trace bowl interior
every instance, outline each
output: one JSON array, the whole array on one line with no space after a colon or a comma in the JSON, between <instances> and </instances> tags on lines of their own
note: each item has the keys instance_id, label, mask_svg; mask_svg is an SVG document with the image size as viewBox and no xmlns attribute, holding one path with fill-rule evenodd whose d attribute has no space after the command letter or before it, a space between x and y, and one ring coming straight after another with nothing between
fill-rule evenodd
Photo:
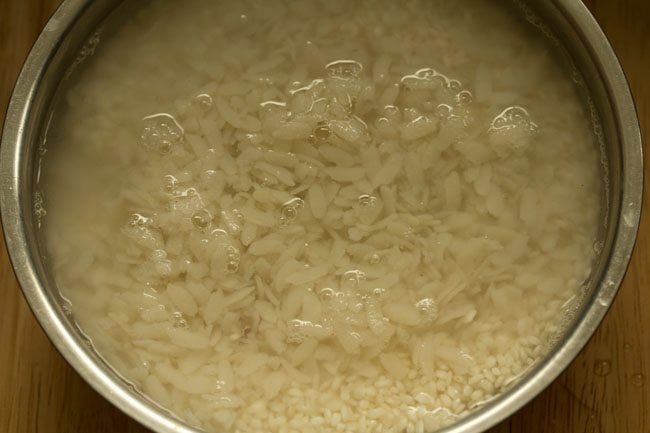
<instances>
[{"instance_id":1,"label":"bowl interior","mask_svg":"<svg viewBox=\"0 0 650 433\"><path fill-rule=\"evenodd\" d=\"M126 413L149 427L162 432L196 432L141 394L106 363L74 321L68 302L58 291L48 267L48 259L39 236L35 191L39 180L39 160L43 153L53 102L71 68L78 67L92 52L95 44L104 37L102 30L103 24L120 2L105 0L67 0L47 25L31 53L16 86L9 110L2 144L2 213L8 248L22 288L35 314L52 341L72 366L98 391ZM602 226L600 230L603 247L590 279L585 282L584 299L565 330L549 353L506 391L448 429L443 432L479 432L510 415L544 389L571 361L586 343L611 304L626 269L636 234L640 212L642 180L641 144L636 116L625 78L607 41L588 11L579 1L561 0L532 0L527 2L517 1L526 18L556 43L575 66L577 85L591 100L595 134L601 147L604 185Z\"/></svg>"}]
</instances>

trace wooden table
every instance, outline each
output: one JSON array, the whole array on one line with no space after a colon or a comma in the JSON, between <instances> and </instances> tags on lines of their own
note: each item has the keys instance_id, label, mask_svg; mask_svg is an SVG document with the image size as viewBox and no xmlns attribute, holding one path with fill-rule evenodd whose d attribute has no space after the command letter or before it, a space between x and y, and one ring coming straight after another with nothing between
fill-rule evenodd
<instances>
[{"instance_id":1,"label":"wooden table","mask_svg":"<svg viewBox=\"0 0 650 433\"><path fill-rule=\"evenodd\" d=\"M589 344L567 370L543 393L519 412L489 432L566 433L582 432L615 433L650 433L650 311L650 272L649 268L650 226L649 202L646 189L644 196L644 214L634 256L624 284L610 312ZM15 433L43 433L148 432L145 428L121 413L89 387L55 350L37 323L22 296L14 277L3 244L0 248L0 414L0 432ZM646 143L650 119L650 33L645 32L650 20L650 0L586 0L589 6L609 37L622 62L633 90ZM15 78L28 51L44 24L60 0L0 0L0 113L4 113ZM603 369L603 361L612 365L609 372Z\"/></svg>"}]
</instances>

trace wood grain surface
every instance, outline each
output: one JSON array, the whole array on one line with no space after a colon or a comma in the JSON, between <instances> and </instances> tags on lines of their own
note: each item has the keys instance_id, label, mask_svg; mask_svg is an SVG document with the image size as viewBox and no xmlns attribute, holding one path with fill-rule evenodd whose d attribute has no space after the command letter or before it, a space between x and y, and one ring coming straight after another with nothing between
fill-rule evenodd
<instances>
[{"instance_id":1,"label":"wood grain surface","mask_svg":"<svg viewBox=\"0 0 650 433\"><path fill-rule=\"evenodd\" d=\"M650 433L650 283L649 279L650 217L646 189L641 228L630 268L615 303L592 340L567 370L544 392L520 411L489 432L564 433ZM89 387L55 350L32 315L16 283L2 240L0 240L0 376L0 433L53 433L148 432L145 428L121 413ZM650 22L650 0L585 0L605 31L620 58L634 93L645 142L650 124L650 35L647 27ZM0 0L0 113L4 113L14 81L31 45L60 0Z\"/></svg>"}]
</instances>

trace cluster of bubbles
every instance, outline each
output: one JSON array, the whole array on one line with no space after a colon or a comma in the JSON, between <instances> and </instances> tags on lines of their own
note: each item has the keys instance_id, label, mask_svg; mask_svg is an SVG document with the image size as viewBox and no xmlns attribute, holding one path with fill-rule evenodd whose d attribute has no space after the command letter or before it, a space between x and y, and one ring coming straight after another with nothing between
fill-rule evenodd
<instances>
[{"instance_id":1,"label":"cluster of bubbles","mask_svg":"<svg viewBox=\"0 0 650 433\"><path fill-rule=\"evenodd\" d=\"M177 178L173 175L169 174L164 176L164 188L166 192L171 193L175 192L176 191L179 184L179 182Z\"/></svg>"},{"instance_id":2,"label":"cluster of bubbles","mask_svg":"<svg viewBox=\"0 0 650 433\"><path fill-rule=\"evenodd\" d=\"M233 235L240 233L242 229L243 216L238 209L234 209L230 210L221 210L221 221L226 232Z\"/></svg>"},{"instance_id":3,"label":"cluster of bubbles","mask_svg":"<svg viewBox=\"0 0 650 433\"><path fill-rule=\"evenodd\" d=\"M455 80L451 80L443 74L438 72L432 68L422 68L412 74L406 75L401 78L401 82L407 87L413 89L426 89L430 90L435 88L441 86L451 89L453 88L458 89L462 88L459 81Z\"/></svg>"},{"instance_id":4,"label":"cluster of bubbles","mask_svg":"<svg viewBox=\"0 0 650 433\"><path fill-rule=\"evenodd\" d=\"M286 341L289 343L301 344L307 337L312 337L320 339L330 337L333 332L333 327L331 323L324 320L324 324L316 323L307 320L295 319L287 321L288 332Z\"/></svg>"},{"instance_id":5,"label":"cluster of bubbles","mask_svg":"<svg viewBox=\"0 0 650 433\"><path fill-rule=\"evenodd\" d=\"M100 28L91 35L84 43L78 55L75 59L73 63L66 73L66 78L70 76L75 69L81 64L89 57L93 55L96 49L100 42L101 38L102 28Z\"/></svg>"},{"instance_id":6,"label":"cluster of bubbles","mask_svg":"<svg viewBox=\"0 0 650 433\"><path fill-rule=\"evenodd\" d=\"M170 210L178 212L183 215L192 215L196 212L203 209L204 207L203 201L198 191L194 188L188 188L175 194L171 198L169 204Z\"/></svg>"},{"instance_id":7,"label":"cluster of bubbles","mask_svg":"<svg viewBox=\"0 0 650 433\"><path fill-rule=\"evenodd\" d=\"M461 118L466 124L469 113L468 108L473 101L473 94L468 90L464 89L461 82L455 79L451 79L432 68L422 68L412 74L406 75L401 78L401 82L404 87L414 90L426 90L437 92L437 100L442 102L438 103L434 110L435 115L441 119L446 120L457 118Z\"/></svg>"},{"instance_id":8,"label":"cluster of bubbles","mask_svg":"<svg viewBox=\"0 0 650 433\"><path fill-rule=\"evenodd\" d=\"M342 80L353 80L359 78L363 69L362 63L352 60L339 60L327 64L325 67L326 75L331 78Z\"/></svg>"},{"instance_id":9,"label":"cluster of bubbles","mask_svg":"<svg viewBox=\"0 0 650 433\"><path fill-rule=\"evenodd\" d=\"M66 316L70 316L73 314L72 303L67 299L63 298L60 305L63 312Z\"/></svg>"},{"instance_id":10,"label":"cluster of bubbles","mask_svg":"<svg viewBox=\"0 0 650 433\"><path fill-rule=\"evenodd\" d=\"M370 280L365 272L359 269L352 269L341 274L338 287L324 287L314 292L318 297L323 308L319 321L314 321L298 319L289 320L287 324L288 334L287 341L291 343L300 343L309 337L319 339L327 338L336 335L343 344L350 344L357 347L382 347L388 343L396 328L384 314L382 307L387 304L389 293L385 288L377 286ZM416 302L414 306L418 316L418 326L427 326L434 322L438 315L438 303L434 298L426 297Z\"/></svg>"},{"instance_id":11,"label":"cluster of bubbles","mask_svg":"<svg viewBox=\"0 0 650 433\"><path fill-rule=\"evenodd\" d=\"M143 227L148 225L152 222L151 218L145 216L139 213L133 213L129 216L128 225L128 226L133 227Z\"/></svg>"},{"instance_id":12,"label":"cluster of bubbles","mask_svg":"<svg viewBox=\"0 0 650 433\"><path fill-rule=\"evenodd\" d=\"M212 234L202 240L207 244L211 244L220 251L223 272L231 274L238 272L241 259L241 253L231 240L229 235L240 233L242 226L243 217L237 209L221 211L219 217L224 228L213 228L215 218L206 207L198 190L194 187L180 188L181 183L175 175L164 175L163 191L169 195L168 211L198 231ZM161 154L169 154L175 146L182 145L185 133L181 125L171 114L159 113L142 118L143 127L140 139L144 146ZM160 249L159 242L155 242L158 237L151 219L139 213L133 213L125 227L126 234L140 244L152 248L150 256L158 275L165 276L171 272L172 266L165 250ZM205 113L214 107L213 98L208 94L198 94L191 102L191 107ZM303 205L302 201L293 201L286 205L283 214L286 221L292 220ZM177 312L171 315L174 326L184 328L187 324L181 313Z\"/></svg>"},{"instance_id":13,"label":"cluster of bubbles","mask_svg":"<svg viewBox=\"0 0 650 433\"><path fill-rule=\"evenodd\" d=\"M519 106L512 106L507 108L494 118L488 129L488 139L493 148L500 157L508 157L512 151L523 150L529 146L533 137L538 130L537 124L533 122L527 110Z\"/></svg>"},{"instance_id":14,"label":"cluster of bubbles","mask_svg":"<svg viewBox=\"0 0 650 433\"><path fill-rule=\"evenodd\" d=\"M182 143L184 136L184 130L172 115L165 113L159 113L143 118L143 128L141 136L141 140L145 147L156 151L162 154L166 154L170 152L174 146Z\"/></svg>"},{"instance_id":15,"label":"cluster of bubbles","mask_svg":"<svg viewBox=\"0 0 650 433\"><path fill-rule=\"evenodd\" d=\"M232 245L225 245L226 253L226 273L236 273L239 269L240 259L241 259L239 250Z\"/></svg>"},{"instance_id":16,"label":"cluster of bubbles","mask_svg":"<svg viewBox=\"0 0 650 433\"><path fill-rule=\"evenodd\" d=\"M40 227L42 219L47 213L44 207L43 202L43 195L39 192L35 192L33 196L32 205L33 203L33 213L38 227Z\"/></svg>"},{"instance_id":17,"label":"cluster of bubbles","mask_svg":"<svg viewBox=\"0 0 650 433\"><path fill-rule=\"evenodd\" d=\"M535 133L538 128L537 124L533 122L527 110L519 106L512 106L507 108L494 118L490 126L488 131L497 133L518 129L527 133Z\"/></svg>"},{"instance_id":18,"label":"cluster of bubbles","mask_svg":"<svg viewBox=\"0 0 650 433\"><path fill-rule=\"evenodd\" d=\"M160 235L155 227L154 227L152 219L139 213L132 213L129 217L127 222L123 229L123 233L134 242L147 250L152 251L160 247L162 241Z\"/></svg>"}]
</instances>

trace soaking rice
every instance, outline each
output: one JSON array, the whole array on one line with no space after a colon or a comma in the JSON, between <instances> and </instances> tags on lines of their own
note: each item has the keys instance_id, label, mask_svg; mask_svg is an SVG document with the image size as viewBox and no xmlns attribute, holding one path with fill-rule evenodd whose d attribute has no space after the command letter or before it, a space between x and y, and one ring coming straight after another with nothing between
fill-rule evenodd
<instances>
[{"instance_id":1,"label":"soaking rice","mask_svg":"<svg viewBox=\"0 0 650 433\"><path fill-rule=\"evenodd\" d=\"M89 58L77 66L59 104L49 133L38 195L47 250L57 285L71 302L75 320L117 372L157 403L193 426L216 432L426 432L451 424L508 387L547 352L580 300L580 287L590 274L599 214L599 164L589 114L569 72L558 61L551 43L531 29L515 10L482 1L364 0L258 1L162 0L143 4L127 1Z\"/></svg>"}]
</instances>

